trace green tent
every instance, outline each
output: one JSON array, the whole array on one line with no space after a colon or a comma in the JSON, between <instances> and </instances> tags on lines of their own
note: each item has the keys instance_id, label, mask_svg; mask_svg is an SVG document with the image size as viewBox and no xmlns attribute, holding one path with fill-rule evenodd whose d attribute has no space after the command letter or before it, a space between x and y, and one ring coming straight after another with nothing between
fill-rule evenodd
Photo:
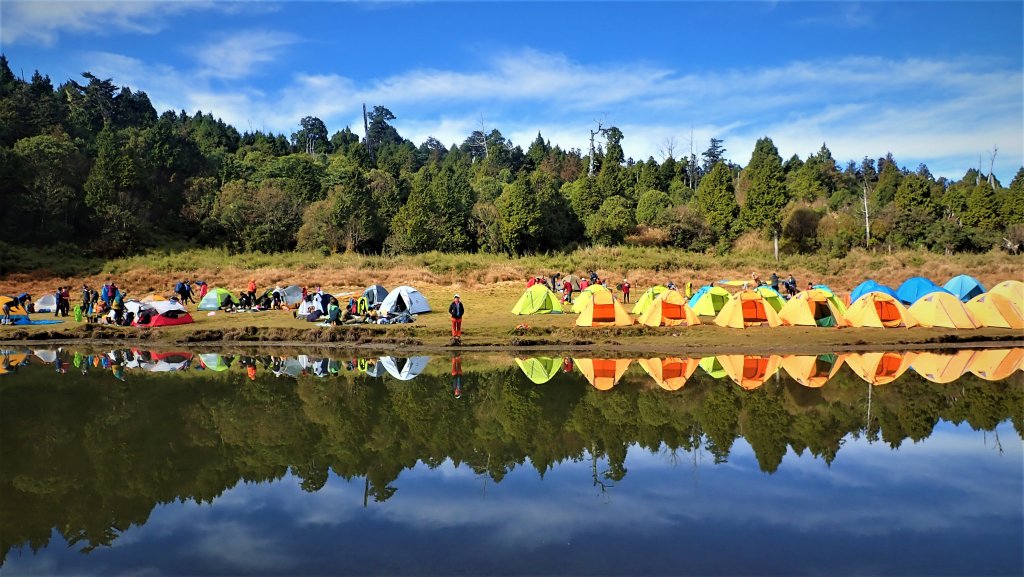
<instances>
[{"instance_id":1,"label":"green tent","mask_svg":"<svg viewBox=\"0 0 1024 577\"><path fill-rule=\"evenodd\" d=\"M787 302L782 295L776 290L766 285L762 285L755 288L754 290L763 297L765 301L769 303L772 308L773 308L777 314Z\"/></svg>"},{"instance_id":2,"label":"green tent","mask_svg":"<svg viewBox=\"0 0 1024 577\"><path fill-rule=\"evenodd\" d=\"M716 356L703 357L699 362L699 366L711 377L715 379L720 379L729 375Z\"/></svg>"},{"instance_id":3,"label":"green tent","mask_svg":"<svg viewBox=\"0 0 1024 577\"><path fill-rule=\"evenodd\" d=\"M229 369L230 363L234 358L230 358L226 361L221 355L212 353L198 355L207 370L218 372L224 371Z\"/></svg>"},{"instance_id":4,"label":"green tent","mask_svg":"<svg viewBox=\"0 0 1024 577\"><path fill-rule=\"evenodd\" d=\"M536 357L525 359L514 359L525 375L535 384L543 384L551 380L559 371L562 363L560 359L547 357Z\"/></svg>"},{"instance_id":5,"label":"green tent","mask_svg":"<svg viewBox=\"0 0 1024 577\"><path fill-rule=\"evenodd\" d=\"M512 309L512 314L519 315L558 313L562 313L562 306L556 294L543 285L536 284L527 289L520 298Z\"/></svg>"},{"instance_id":6,"label":"green tent","mask_svg":"<svg viewBox=\"0 0 1024 577\"><path fill-rule=\"evenodd\" d=\"M643 294L638 300L632 311L632 314L637 315L641 315L647 312L647 311L659 295L668 291L667 287L660 285L655 285L643 293Z\"/></svg>"},{"instance_id":7,"label":"green tent","mask_svg":"<svg viewBox=\"0 0 1024 577\"><path fill-rule=\"evenodd\" d=\"M578 314L583 312L595 292L608 292L608 289L602 285L598 284L596 285L591 285L579 293L579 296L576 297L573 303L571 310L574 313Z\"/></svg>"},{"instance_id":8,"label":"green tent","mask_svg":"<svg viewBox=\"0 0 1024 577\"><path fill-rule=\"evenodd\" d=\"M219 310L224 304L225 300L232 298L231 293L225 289L219 288L212 288L201 300L198 306L198 310L203 311L212 311Z\"/></svg>"},{"instance_id":9,"label":"green tent","mask_svg":"<svg viewBox=\"0 0 1024 577\"><path fill-rule=\"evenodd\" d=\"M689 305L697 315L713 317L717 315L725 305L731 297L731 293L721 287L713 286L704 286L690 300Z\"/></svg>"}]
</instances>

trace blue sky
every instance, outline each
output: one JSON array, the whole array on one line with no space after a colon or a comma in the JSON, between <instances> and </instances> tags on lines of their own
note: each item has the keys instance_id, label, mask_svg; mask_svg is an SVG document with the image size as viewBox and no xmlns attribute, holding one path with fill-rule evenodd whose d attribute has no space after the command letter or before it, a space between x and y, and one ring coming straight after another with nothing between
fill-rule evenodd
<instances>
[{"instance_id":1,"label":"blue sky","mask_svg":"<svg viewBox=\"0 0 1024 577\"><path fill-rule=\"evenodd\" d=\"M87 70L148 93L157 108L210 111L239 128L291 133L304 115L320 116L332 133L348 125L361 134L360 104L388 106L402 135L418 143L432 135L446 144L461 142L475 128L495 128L525 148L538 132L564 147L583 147L596 120L622 128L626 156L661 158L672 140L676 157L689 152L691 128L696 153L704 149L712 136L724 138L728 158L745 165L757 138L770 135L784 156L807 156L826 142L839 162L892 152L900 163L911 168L924 161L935 174L958 178L997 147L996 174L1006 185L1024 161L1024 13L1021 2L863 2L620 3L386 2L66 2L5 0L0 6L0 44L16 73L38 69L58 83Z\"/></svg>"}]
</instances>

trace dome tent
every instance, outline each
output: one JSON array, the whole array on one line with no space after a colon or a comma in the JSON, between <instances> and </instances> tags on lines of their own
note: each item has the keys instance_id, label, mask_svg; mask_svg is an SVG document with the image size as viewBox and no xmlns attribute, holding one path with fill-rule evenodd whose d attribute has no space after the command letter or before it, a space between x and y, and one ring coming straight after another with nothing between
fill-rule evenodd
<instances>
[{"instance_id":1,"label":"dome tent","mask_svg":"<svg viewBox=\"0 0 1024 577\"><path fill-rule=\"evenodd\" d=\"M980 327L980 323L976 320L966 307L955 295L944 292L934 292L922 298L909 307L908 312L924 327L938 327L964 329L975 329Z\"/></svg>"},{"instance_id":2,"label":"dome tent","mask_svg":"<svg viewBox=\"0 0 1024 577\"><path fill-rule=\"evenodd\" d=\"M701 288L691 297L688 303L690 307L697 315L712 317L716 316L722 309L731 297L731 293L721 287L708 285Z\"/></svg>"},{"instance_id":3,"label":"dome tent","mask_svg":"<svg viewBox=\"0 0 1024 577\"><path fill-rule=\"evenodd\" d=\"M940 292L949 293L944 288L940 287L930 280L923 277L911 277L904 282L896 291L897 298L905 305L912 305L922 298L935 292Z\"/></svg>"},{"instance_id":4,"label":"dome tent","mask_svg":"<svg viewBox=\"0 0 1024 577\"><path fill-rule=\"evenodd\" d=\"M990 292L976 296L966 304L966 308L978 323L984 327L1010 328L1019 330L1024 328L1024 317L1019 309L1008 299L998 293Z\"/></svg>"},{"instance_id":5,"label":"dome tent","mask_svg":"<svg viewBox=\"0 0 1024 577\"><path fill-rule=\"evenodd\" d=\"M594 327L617 326L630 326L634 322L623 307L612 295L608 290L594 293L577 319L575 324L579 326Z\"/></svg>"},{"instance_id":6,"label":"dome tent","mask_svg":"<svg viewBox=\"0 0 1024 577\"><path fill-rule=\"evenodd\" d=\"M722 327L743 328L751 326L766 325L773 327L780 326L778 315L770 303L758 292L751 290L745 290L733 295L715 318L715 324Z\"/></svg>"},{"instance_id":7,"label":"dome tent","mask_svg":"<svg viewBox=\"0 0 1024 577\"><path fill-rule=\"evenodd\" d=\"M895 290L888 286L878 283L872 279L868 279L857 286L851 291L850 298L850 302L851 304L855 302L862 296L870 292L880 292L888 295L894 298L898 298Z\"/></svg>"},{"instance_id":8,"label":"dome tent","mask_svg":"<svg viewBox=\"0 0 1024 577\"><path fill-rule=\"evenodd\" d=\"M212 288L201 300L198 305L198 310L203 311L214 311L218 310L227 304L233 303L232 295L228 290L221 288Z\"/></svg>"},{"instance_id":9,"label":"dome tent","mask_svg":"<svg viewBox=\"0 0 1024 577\"><path fill-rule=\"evenodd\" d=\"M374 284L366 288L362 293L362 297L366 299L367 305L371 308L385 300L389 294L386 288L378 284Z\"/></svg>"},{"instance_id":10,"label":"dome tent","mask_svg":"<svg viewBox=\"0 0 1024 577\"><path fill-rule=\"evenodd\" d=\"M668 291L669 289L662 285L655 285L645 291L637 301L632 310L631 313L635 315L642 315L647 311L658 296Z\"/></svg>"},{"instance_id":11,"label":"dome tent","mask_svg":"<svg viewBox=\"0 0 1024 577\"><path fill-rule=\"evenodd\" d=\"M892 328L902 326L909 328L919 324L904 306L894 297L882 292L868 292L856 300L848 309L844 319L850 326L861 327Z\"/></svg>"},{"instance_id":12,"label":"dome tent","mask_svg":"<svg viewBox=\"0 0 1024 577\"><path fill-rule=\"evenodd\" d=\"M966 302L975 297L986 292L985 287L975 278L965 274L961 274L950 279L943 287L963 302Z\"/></svg>"},{"instance_id":13,"label":"dome tent","mask_svg":"<svg viewBox=\"0 0 1024 577\"><path fill-rule=\"evenodd\" d=\"M412 314L431 312L431 308L425 297L416 289L409 286L404 285L393 289L381 303L379 310L382 314L392 314L404 312L408 312Z\"/></svg>"},{"instance_id":14,"label":"dome tent","mask_svg":"<svg viewBox=\"0 0 1024 577\"><path fill-rule=\"evenodd\" d=\"M779 314L780 321L785 325L821 326L826 327L842 326L843 310L837 306L835 301L827 296L826 292L821 289L812 289L799 293L786 302Z\"/></svg>"},{"instance_id":15,"label":"dome tent","mask_svg":"<svg viewBox=\"0 0 1024 577\"><path fill-rule=\"evenodd\" d=\"M33 304L34 312L39 313L51 313L56 311L57 303L55 294L47 294L37 299Z\"/></svg>"},{"instance_id":16,"label":"dome tent","mask_svg":"<svg viewBox=\"0 0 1024 577\"><path fill-rule=\"evenodd\" d=\"M559 314L563 312L561 303L555 294L543 285L536 284L526 289L513 308L511 312L515 315L544 314Z\"/></svg>"},{"instance_id":17,"label":"dome tent","mask_svg":"<svg viewBox=\"0 0 1024 577\"><path fill-rule=\"evenodd\" d=\"M1000 283L993 287L989 292L994 294L998 294L1009 300L1019 311L1024 312L1024 282L1016 280L1008 280Z\"/></svg>"},{"instance_id":18,"label":"dome tent","mask_svg":"<svg viewBox=\"0 0 1024 577\"><path fill-rule=\"evenodd\" d=\"M676 290L671 290L658 295L638 320L639 323L650 327L684 325L688 326L702 324L698 316L689 306L684 296Z\"/></svg>"}]
</instances>

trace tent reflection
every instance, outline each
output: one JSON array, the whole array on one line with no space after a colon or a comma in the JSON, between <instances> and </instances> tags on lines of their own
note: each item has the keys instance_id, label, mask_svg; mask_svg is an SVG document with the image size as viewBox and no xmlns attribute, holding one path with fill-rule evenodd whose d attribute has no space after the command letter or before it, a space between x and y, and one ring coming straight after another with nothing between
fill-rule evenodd
<instances>
[{"instance_id":1,"label":"tent reflection","mask_svg":"<svg viewBox=\"0 0 1024 577\"><path fill-rule=\"evenodd\" d=\"M927 380L941 384L954 382L966 372L974 354L974 351L964 350L953 353L925 352L914 353L911 365L912 369Z\"/></svg>"},{"instance_id":2,"label":"tent reflection","mask_svg":"<svg viewBox=\"0 0 1024 577\"><path fill-rule=\"evenodd\" d=\"M845 355L841 354L826 354L822 355L787 355L782 358L781 365L794 381L806 387L817 388L824 386L839 371L843 364Z\"/></svg>"},{"instance_id":3,"label":"tent reflection","mask_svg":"<svg viewBox=\"0 0 1024 577\"><path fill-rule=\"evenodd\" d=\"M752 390L758 388L778 372L780 358L774 355L766 356L721 355L717 357L722 366L733 381L741 387L747 390Z\"/></svg>"},{"instance_id":4,"label":"tent reflection","mask_svg":"<svg viewBox=\"0 0 1024 577\"><path fill-rule=\"evenodd\" d=\"M658 385L664 389L673 391L681 389L696 370L699 362L695 359L670 357L662 359L658 358L639 359L639 364Z\"/></svg>"},{"instance_id":5,"label":"tent reflection","mask_svg":"<svg viewBox=\"0 0 1024 577\"><path fill-rule=\"evenodd\" d=\"M912 354L908 353L886 352L867 352L865 353L854 353L845 359L847 364L862 379L872 385L883 385L891 383L901 376L909 367Z\"/></svg>"},{"instance_id":6,"label":"tent reflection","mask_svg":"<svg viewBox=\"0 0 1024 577\"><path fill-rule=\"evenodd\" d=\"M605 359L573 358L575 366L594 387L599 390L609 390L615 386L631 363L631 359Z\"/></svg>"},{"instance_id":7,"label":"tent reflection","mask_svg":"<svg viewBox=\"0 0 1024 577\"><path fill-rule=\"evenodd\" d=\"M976 351L972 357L969 367L970 372L983 379L993 381L1003 380L1012 375L1015 370L1024 369L1024 349L1020 348L1012 349L988 349Z\"/></svg>"}]
</instances>

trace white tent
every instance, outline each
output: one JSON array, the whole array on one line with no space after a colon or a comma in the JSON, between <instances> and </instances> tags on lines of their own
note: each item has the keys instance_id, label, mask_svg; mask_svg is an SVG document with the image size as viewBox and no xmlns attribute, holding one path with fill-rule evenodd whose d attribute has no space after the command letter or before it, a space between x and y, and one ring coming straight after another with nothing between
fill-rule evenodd
<instances>
[{"instance_id":1,"label":"white tent","mask_svg":"<svg viewBox=\"0 0 1024 577\"><path fill-rule=\"evenodd\" d=\"M313 293L307 297L307 300L300 301L297 311L297 316L305 316L314 311L318 311L322 312L324 308L321 303L321 295L318 293Z\"/></svg>"},{"instance_id":2,"label":"white tent","mask_svg":"<svg viewBox=\"0 0 1024 577\"><path fill-rule=\"evenodd\" d=\"M50 313L55 312L57 306L55 294L47 294L34 301L34 309L36 313Z\"/></svg>"},{"instance_id":3,"label":"white tent","mask_svg":"<svg viewBox=\"0 0 1024 577\"><path fill-rule=\"evenodd\" d=\"M407 311L414 314L428 312L432 311L426 299L417 289L407 286L399 286L391 291L382 302L379 310L383 314L390 314L403 312Z\"/></svg>"},{"instance_id":4,"label":"white tent","mask_svg":"<svg viewBox=\"0 0 1024 577\"><path fill-rule=\"evenodd\" d=\"M136 300L124 301L124 314L126 315L130 312L133 314L134 318L138 318L140 312L143 307L147 307L156 303L142 303ZM115 318L115 311L111 310L107 315L109 319L113 321ZM171 301L164 301L165 303L169 303Z\"/></svg>"},{"instance_id":5,"label":"white tent","mask_svg":"<svg viewBox=\"0 0 1024 577\"><path fill-rule=\"evenodd\" d=\"M413 379L423 372L431 359L431 356L418 356L404 359L404 361L388 356L379 359L378 364L383 366L386 371L396 379L404 381L408 381Z\"/></svg>"},{"instance_id":6,"label":"white tent","mask_svg":"<svg viewBox=\"0 0 1024 577\"><path fill-rule=\"evenodd\" d=\"M291 285L282 289L278 287L277 289L282 295L284 302L287 306L295 306L302 302L302 288L297 285Z\"/></svg>"},{"instance_id":7,"label":"white tent","mask_svg":"<svg viewBox=\"0 0 1024 577\"><path fill-rule=\"evenodd\" d=\"M43 363L50 364L54 363L57 359L57 351L53 350L33 350L33 354L43 362Z\"/></svg>"}]
</instances>

